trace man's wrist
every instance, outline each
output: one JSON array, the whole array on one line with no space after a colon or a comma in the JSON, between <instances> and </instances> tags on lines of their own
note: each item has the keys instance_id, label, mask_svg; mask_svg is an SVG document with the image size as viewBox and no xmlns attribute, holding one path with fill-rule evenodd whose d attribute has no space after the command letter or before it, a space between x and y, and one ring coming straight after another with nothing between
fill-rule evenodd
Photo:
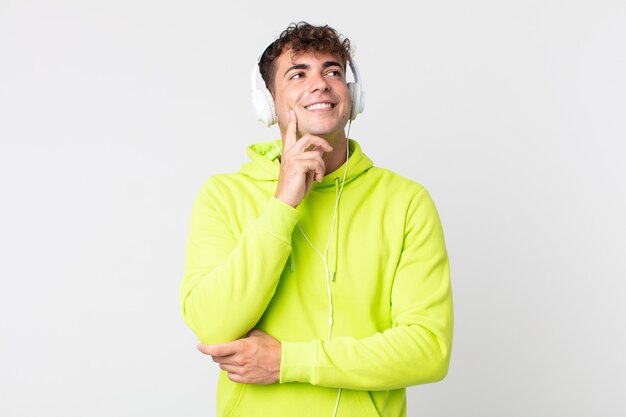
<instances>
[{"instance_id":1,"label":"man's wrist","mask_svg":"<svg viewBox=\"0 0 626 417\"><path fill-rule=\"evenodd\" d=\"M277 199L290 206L293 208L297 208L299 202L292 201L292 200L281 195L277 192L274 197Z\"/></svg>"}]
</instances>

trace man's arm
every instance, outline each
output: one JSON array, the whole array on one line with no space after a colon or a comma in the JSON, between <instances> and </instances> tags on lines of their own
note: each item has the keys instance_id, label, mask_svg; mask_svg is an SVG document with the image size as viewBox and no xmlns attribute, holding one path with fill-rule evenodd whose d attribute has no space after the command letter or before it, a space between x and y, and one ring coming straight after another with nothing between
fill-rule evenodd
<instances>
[{"instance_id":1,"label":"man's arm","mask_svg":"<svg viewBox=\"0 0 626 417\"><path fill-rule=\"evenodd\" d=\"M372 390L385 390L441 380L447 373L452 345L453 313L448 259L443 233L437 211L427 191L423 189L411 202L407 216L403 249L394 280L391 299L392 327L366 338L338 337L328 342L322 341L283 343L280 382L303 382L329 387Z\"/></svg>"},{"instance_id":2,"label":"man's arm","mask_svg":"<svg viewBox=\"0 0 626 417\"><path fill-rule=\"evenodd\" d=\"M443 233L437 212L428 192L423 190L412 200L407 216L403 249L394 280L391 299L392 327L366 338L338 337L328 342L322 341L283 343L280 382L305 382L321 386L371 390L385 390L441 380L446 375L450 358L452 340L453 314L448 259Z\"/></svg>"},{"instance_id":3,"label":"man's arm","mask_svg":"<svg viewBox=\"0 0 626 417\"><path fill-rule=\"evenodd\" d=\"M240 238L236 240L223 217L232 207L219 205L225 199L220 194L215 180L210 180L200 192L193 209L186 255L185 273L180 294L184 319L202 343L219 343L241 338L258 322L271 300L279 281L284 266L291 251L291 238L292 232L300 217L300 213L295 209L309 192L313 181L322 181L326 169L321 155L334 149L323 139L312 135L305 135L297 141L297 118L295 112L291 111L281 161L279 178L275 197L270 199L260 217L247 223Z\"/></svg>"},{"instance_id":4,"label":"man's arm","mask_svg":"<svg viewBox=\"0 0 626 417\"><path fill-rule=\"evenodd\" d=\"M300 382L329 387L368 390L385 390L438 381L446 375L451 353L453 318L448 259L439 218L434 205L427 192L423 190L412 202L407 221L403 252L397 269L392 292L392 327L366 338L338 337L328 342L320 340L305 342L283 342L280 348L271 342L272 337L257 331L254 338L243 339L245 343L198 347L202 352L213 356L223 369L228 371L230 379L246 383L275 383L272 371L277 364L265 364L259 367L260 357L274 357L277 350L281 353L279 382ZM229 358L220 357L225 349L229 352Z\"/></svg>"},{"instance_id":5,"label":"man's arm","mask_svg":"<svg viewBox=\"0 0 626 417\"><path fill-rule=\"evenodd\" d=\"M230 208L221 205L224 200L220 193L215 179L211 179L204 185L197 198L192 211L186 255L185 272L180 291L183 318L202 343L219 343L242 338L257 323L271 300L291 250L291 235L300 215L298 211L273 197L268 199L265 209L259 217L246 223L240 237L236 240L223 217Z\"/></svg>"}]
</instances>

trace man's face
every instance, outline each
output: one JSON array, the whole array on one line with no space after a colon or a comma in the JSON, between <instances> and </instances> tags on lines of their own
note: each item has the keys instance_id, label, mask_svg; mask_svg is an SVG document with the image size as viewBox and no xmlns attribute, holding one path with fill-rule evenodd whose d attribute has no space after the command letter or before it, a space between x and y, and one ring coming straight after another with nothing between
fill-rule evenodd
<instances>
[{"instance_id":1,"label":"man's face","mask_svg":"<svg viewBox=\"0 0 626 417\"><path fill-rule=\"evenodd\" d=\"M296 113L298 125L298 131L300 135L308 133L318 136L334 136L338 134L343 135L343 130L349 119L351 107L350 95L346 84L344 64L333 54L316 54L311 51L294 56L291 50L287 49L277 58L274 89L273 93L281 133L285 133L289 120L289 112L292 108Z\"/></svg>"}]
</instances>

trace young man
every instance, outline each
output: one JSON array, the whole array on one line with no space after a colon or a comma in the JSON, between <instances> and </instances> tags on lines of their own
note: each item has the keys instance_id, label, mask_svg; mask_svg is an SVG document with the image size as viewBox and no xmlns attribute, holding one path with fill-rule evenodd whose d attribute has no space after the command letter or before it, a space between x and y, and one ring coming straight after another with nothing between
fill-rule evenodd
<instances>
[{"instance_id":1,"label":"young man","mask_svg":"<svg viewBox=\"0 0 626 417\"><path fill-rule=\"evenodd\" d=\"M265 51L258 65L269 92L282 137L282 146L273 142L258 143L247 148L251 161L243 165L238 174L215 175L204 184L193 208L181 296L183 318L200 339L199 349L219 364L218 416L406 416L405 386L441 380L447 374L452 340L452 304L447 253L439 218L428 192L420 184L373 165L355 140L345 138L344 126L358 114L359 88L346 83L346 70L350 58L349 41L327 26L315 27L303 22L291 25Z\"/></svg>"}]
</instances>

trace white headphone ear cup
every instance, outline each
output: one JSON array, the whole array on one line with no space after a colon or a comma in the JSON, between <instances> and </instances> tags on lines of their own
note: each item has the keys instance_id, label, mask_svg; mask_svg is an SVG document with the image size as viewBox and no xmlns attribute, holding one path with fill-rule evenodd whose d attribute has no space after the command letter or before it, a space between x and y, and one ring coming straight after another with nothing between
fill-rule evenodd
<instances>
[{"instance_id":1,"label":"white headphone ear cup","mask_svg":"<svg viewBox=\"0 0 626 417\"><path fill-rule=\"evenodd\" d=\"M350 120L354 120L358 114L362 113L364 109L364 93L361 88L360 84L355 82L351 82L347 84L348 86L350 95L352 103L351 111Z\"/></svg>"},{"instance_id":2,"label":"white headphone ear cup","mask_svg":"<svg viewBox=\"0 0 626 417\"><path fill-rule=\"evenodd\" d=\"M253 104L257 114L257 120L263 123L268 127L276 123L276 115L275 104L273 98L271 94L267 88L261 88L254 91L252 97Z\"/></svg>"}]
</instances>

